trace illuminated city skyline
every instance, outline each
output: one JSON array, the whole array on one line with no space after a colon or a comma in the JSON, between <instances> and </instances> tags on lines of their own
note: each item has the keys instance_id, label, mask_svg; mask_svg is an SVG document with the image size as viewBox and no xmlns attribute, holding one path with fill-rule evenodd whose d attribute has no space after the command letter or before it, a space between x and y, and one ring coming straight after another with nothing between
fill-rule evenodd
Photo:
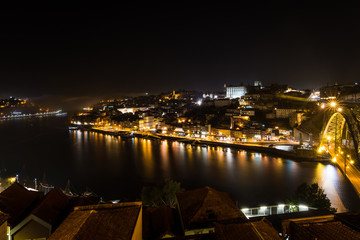
<instances>
[{"instance_id":1,"label":"illuminated city skyline","mask_svg":"<svg viewBox=\"0 0 360 240\"><path fill-rule=\"evenodd\" d=\"M272 83L285 84L297 88L318 88L327 84L356 82L359 76L357 53L359 36L356 6L325 5L310 3L270 3L265 2L249 3L237 6L194 8L166 6L162 8L141 8L128 5L86 6L73 4L70 9L67 5L28 5L4 8L7 12L2 14L0 48L1 71L0 76L2 83L0 96L28 97L45 101L62 101L66 104L80 101L86 101L92 97L115 96L126 94L139 94L147 92L151 94L180 89L208 91L222 91L224 85L251 84L255 81L261 81L265 86Z\"/></svg>"}]
</instances>

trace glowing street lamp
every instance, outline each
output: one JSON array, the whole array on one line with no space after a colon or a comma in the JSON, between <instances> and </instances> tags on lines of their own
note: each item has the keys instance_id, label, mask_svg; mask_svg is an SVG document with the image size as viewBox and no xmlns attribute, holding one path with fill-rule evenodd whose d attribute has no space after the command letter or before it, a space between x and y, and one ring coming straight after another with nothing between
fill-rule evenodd
<instances>
[{"instance_id":1,"label":"glowing street lamp","mask_svg":"<svg viewBox=\"0 0 360 240\"><path fill-rule=\"evenodd\" d=\"M335 106L336 108L337 103L335 101L331 101L333 102L330 102L330 106L334 108Z\"/></svg>"},{"instance_id":2,"label":"glowing street lamp","mask_svg":"<svg viewBox=\"0 0 360 240\"><path fill-rule=\"evenodd\" d=\"M326 150L324 146L321 146L318 150L319 153L321 153Z\"/></svg>"}]
</instances>

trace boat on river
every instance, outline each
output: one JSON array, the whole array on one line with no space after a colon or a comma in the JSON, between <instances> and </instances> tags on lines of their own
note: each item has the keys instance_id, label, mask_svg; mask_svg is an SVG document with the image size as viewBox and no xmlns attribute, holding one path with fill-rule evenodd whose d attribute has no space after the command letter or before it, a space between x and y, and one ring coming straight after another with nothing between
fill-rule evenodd
<instances>
[{"instance_id":1,"label":"boat on river","mask_svg":"<svg viewBox=\"0 0 360 240\"><path fill-rule=\"evenodd\" d=\"M132 134L134 133L126 132L119 132L117 135L121 137L123 139L131 138L136 137Z\"/></svg>"}]
</instances>

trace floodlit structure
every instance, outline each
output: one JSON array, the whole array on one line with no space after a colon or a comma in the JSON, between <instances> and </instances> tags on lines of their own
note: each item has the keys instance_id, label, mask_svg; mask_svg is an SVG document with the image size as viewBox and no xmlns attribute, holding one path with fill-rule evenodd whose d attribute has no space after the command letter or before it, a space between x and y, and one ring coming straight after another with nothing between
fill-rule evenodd
<instances>
[{"instance_id":1,"label":"floodlit structure","mask_svg":"<svg viewBox=\"0 0 360 240\"><path fill-rule=\"evenodd\" d=\"M236 98L240 98L244 96L245 96L246 92L246 87L244 86L234 86L228 85L230 86L225 85L226 93L226 98L230 98L231 99Z\"/></svg>"},{"instance_id":2,"label":"floodlit structure","mask_svg":"<svg viewBox=\"0 0 360 240\"><path fill-rule=\"evenodd\" d=\"M321 107L324 111L328 111L328 120L325 122L323 130L321 134L320 144L318 150L318 154L327 154L331 158L333 163L337 165L344 173L353 185L359 194L360 192L360 183L359 148L360 126L360 108L352 105L351 106L341 105L339 103L331 102L325 107Z\"/></svg>"}]
</instances>

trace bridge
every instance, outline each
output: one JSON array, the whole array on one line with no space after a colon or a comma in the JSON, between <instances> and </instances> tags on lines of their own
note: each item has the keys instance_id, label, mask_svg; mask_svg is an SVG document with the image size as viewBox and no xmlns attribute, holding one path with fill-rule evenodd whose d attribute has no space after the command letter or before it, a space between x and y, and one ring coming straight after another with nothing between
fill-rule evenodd
<instances>
[{"instance_id":1,"label":"bridge","mask_svg":"<svg viewBox=\"0 0 360 240\"><path fill-rule=\"evenodd\" d=\"M324 115L324 126L321 133L320 143L318 151L320 153L330 155L333 163L338 166L338 167L354 186L359 196L360 196L360 141L360 105L349 103L343 103L330 102L321 106L326 112Z\"/></svg>"}]
</instances>

